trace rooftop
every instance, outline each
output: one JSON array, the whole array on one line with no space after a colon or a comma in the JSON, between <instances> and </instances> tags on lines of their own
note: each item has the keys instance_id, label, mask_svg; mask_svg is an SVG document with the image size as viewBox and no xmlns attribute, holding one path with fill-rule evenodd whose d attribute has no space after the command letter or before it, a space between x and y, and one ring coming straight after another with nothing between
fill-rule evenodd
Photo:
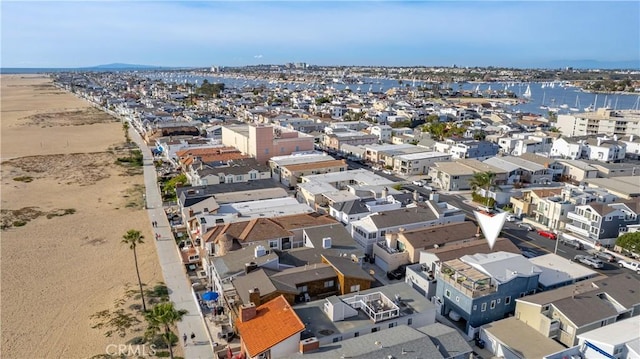
<instances>
[{"instance_id":1,"label":"rooftop","mask_svg":"<svg viewBox=\"0 0 640 359\"><path fill-rule=\"evenodd\" d=\"M523 322L513 317L493 322L483 326L483 328L512 351L518 354L519 358L542 358L546 355L562 351L566 348L556 341L545 336Z\"/></svg>"},{"instance_id":2,"label":"rooftop","mask_svg":"<svg viewBox=\"0 0 640 359\"><path fill-rule=\"evenodd\" d=\"M640 320L634 317L635 318L630 318L607 325L578 335L578 338L597 343L606 343L614 346L632 341L639 341L640 337Z\"/></svg>"},{"instance_id":3,"label":"rooftop","mask_svg":"<svg viewBox=\"0 0 640 359\"><path fill-rule=\"evenodd\" d=\"M248 352L249 356L253 357L269 349L279 343L301 332L306 328L296 313L290 306L282 295L256 308L256 316L252 319L246 322L236 321L237 329Z\"/></svg>"},{"instance_id":4,"label":"rooftop","mask_svg":"<svg viewBox=\"0 0 640 359\"><path fill-rule=\"evenodd\" d=\"M555 285L578 280L595 277L598 273L574 261L570 261L555 254L551 253L537 257L531 258L528 260L541 270L542 270L538 281L545 287L551 287Z\"/></svg>"},{"instance_id":5,"label":"rooftop","mask_svg":"<svg viewBox=\"0 0 640 359\"><path fill-rule=\"evenodd\" d=\"M336 334L350 332L354 332L370 328L373 322L369 315L365 314L363 310L358 310L356 315L340 321L332 321L329 316L325 313L324 308L327 299L323 300L319 300L298 305L294 309L306 326L307 330L311 335L319 338ZM400 283L392 284L367 290L331 298L341 302L353 298L357 295L364 296L375 293L380 293L388 298L395 298L396 293L402 299L403 304L400 308L400 316L422 313L428 311L435 310L434 305L426 298L422 296L409 285L401 281Z\"/></svg>"}]
</instances>

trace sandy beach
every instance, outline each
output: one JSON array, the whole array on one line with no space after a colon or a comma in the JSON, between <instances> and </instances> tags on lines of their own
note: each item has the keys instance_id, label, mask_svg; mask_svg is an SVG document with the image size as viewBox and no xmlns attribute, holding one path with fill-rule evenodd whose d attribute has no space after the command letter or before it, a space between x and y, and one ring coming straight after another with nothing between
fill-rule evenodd
<instances>
[{"instance_id":1,"label":"sandy beach","mask_svg":"<svg viewBox=\"0 0 640 359\"><path fill-rule=\"evenodd\" d=\"M50 79L42 76L2 75L1 80L1 201L3 229L0 233L1 263L1 329L3 358L84 358L104 354L108 344L122 344L134 336L106 338L103 330L90 328L96 323L89 316L99 311L113 308L114 301L123 297L127 284L137 285L132 251L119 241L128 229L141 230L147 241L138 247L138 258L142 280L151 286L163 280L155 249L154 235L142 202L143 177L115 164L117 154L113 150L123 145L124 137L121 123L93 108L86 102L55 88Z\"/></svg>"}]
</instances>

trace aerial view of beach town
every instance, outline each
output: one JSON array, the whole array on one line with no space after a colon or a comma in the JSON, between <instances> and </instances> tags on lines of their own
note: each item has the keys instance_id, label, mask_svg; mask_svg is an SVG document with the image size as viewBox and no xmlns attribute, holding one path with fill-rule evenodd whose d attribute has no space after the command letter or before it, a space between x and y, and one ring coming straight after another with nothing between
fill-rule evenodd
<instances>
[{"instance_id":1,"label":"aerial view of beach town","mask_svg":"<svg viewBox=\"0 0 640 359\"><path fill-rule=\"evenodd\" d=\"M462 1L302 2L149 1L31 2L8 1L0 3L2 20L0 67L1 202L0 257L0 357L11 359L67 358L306 359L369 358L392 359L640 359L640 2L466 2Z\"/></svg>"}]
</instances>

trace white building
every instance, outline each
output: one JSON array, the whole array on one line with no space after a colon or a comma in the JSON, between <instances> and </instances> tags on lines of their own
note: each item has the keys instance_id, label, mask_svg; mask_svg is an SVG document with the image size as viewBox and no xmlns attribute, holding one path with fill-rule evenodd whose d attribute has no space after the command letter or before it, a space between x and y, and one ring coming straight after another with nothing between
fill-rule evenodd
<instances>
[{"instance_id":1,"label":"white building","mask_svg":"<svg viewBox=\"0 0 640 359\"><path fill-rule=\"evenodd\" d=\"M578 335L579 347L581 347L585 358L594 359L607 359L611 358L624 359L635 359L640 358L640 321L635 317L624 320Z\"/></svg>"},{"instance_id":2,"label":"white building","mask_svg":"<svg viewBox=\"0 0 640 359\"><path fill-rule=\"evenodd\" d=\"M378 136L379 140L379 141L387 143L391 142L392 132L392 128L391 126L382 124L383 125L376 125L371 127L370 130L370 134Z\"/></svg>"},{"instance_id":3,"label":"white building","mask_svg":"<svg viewBox=\"0 0 640 359\"><path fill-rule=\"evenodd\" d=\"M636 110L620 110L616 111L606 108L601 108L594 112L590 112L571 115L558 115L557 126L564 135L571 137L600 134L615 135L640 135L640 111Z\"/></svg>"}]
</instances>

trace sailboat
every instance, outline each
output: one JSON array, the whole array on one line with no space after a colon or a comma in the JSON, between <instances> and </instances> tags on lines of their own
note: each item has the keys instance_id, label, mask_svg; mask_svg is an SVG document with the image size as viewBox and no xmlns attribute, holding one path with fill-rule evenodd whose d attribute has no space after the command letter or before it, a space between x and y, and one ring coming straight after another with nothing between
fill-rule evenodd
<instances>
[{"instance_id":1,"label":"sailboat","mask_svg":"<svg viewBox=\"0 0 640 359\"><path fill-rule=\"evenodd\" d=\"M522 96L526 98L531 98L532 95L530 85L527 85L527 87L525 91Z\"/></svg>"},{"instance_id":2,"label":"sailboat","mask_svg":"<svg viewBox=\"0 0 640 359\"><path fill-rule=\"evenodd\" d=\"M579 97L577 94L576 99L575 106L568 109L572 112L576 112L579 111L580 107Z\"/></svg>"},{"instance_id":3,"label":"sailboat","mask_svg":"<svg viewBox=\"0 0 640 359\"><path fill-rule=\"evenodd\" d=\"M591 112L595 111L597 101L597 97L598 95L596 94L594 102L584 109L585 112Z\"/></svg>"},{"instance_id":4,"label":"sailboat","mask_svg":"<svg viewBox=\"0 0 640 359\"><path fill-rule=\"evenodd\" d=\"M548 110L548 106L544 104L546 95L546 92L543 92L543 97L541 105L539 108L543 110Z\"/></svg>"}]
</instances>

